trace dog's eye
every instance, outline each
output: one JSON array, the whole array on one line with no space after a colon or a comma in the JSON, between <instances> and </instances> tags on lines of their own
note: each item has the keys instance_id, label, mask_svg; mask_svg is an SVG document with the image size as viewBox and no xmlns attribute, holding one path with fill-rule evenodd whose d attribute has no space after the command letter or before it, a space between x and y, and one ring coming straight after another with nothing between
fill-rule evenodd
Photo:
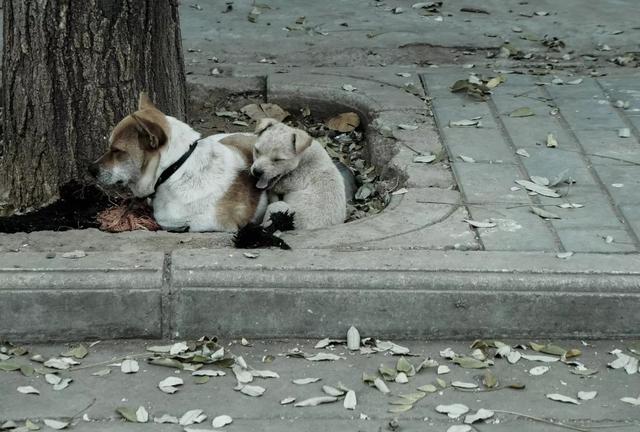
<instances>
[{"instance_id":1,"label":"dog's eye","mask_svg":"<svg viewBox=\"0 0 640 432\"><path fill-rule=\"evenodd\" d=\"M277 158L273 160L275 161L273 162L281 162L286 160L287 159Z\"/></svg>"}]
</instances>

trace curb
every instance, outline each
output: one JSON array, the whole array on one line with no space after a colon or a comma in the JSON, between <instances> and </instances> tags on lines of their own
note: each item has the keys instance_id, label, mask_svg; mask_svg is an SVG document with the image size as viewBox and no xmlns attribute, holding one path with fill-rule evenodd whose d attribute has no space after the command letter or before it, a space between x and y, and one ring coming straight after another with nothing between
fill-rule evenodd
<instances>
[{"instance_id":1,"label":"curb","mask_svg":"<svg viewBox=\"0 0 640 432\"><path fill-rule=\"evenodd\" d=\"M171 266L163 266L163 256L157 253L144 258L93 253L79 260L45 259L44 254L18 258L17 254L0 254L0 333L6 338L28 342L118 338L195 338L205 334L226 337L277 338L286 337L343 337L345 329L354 324L365 334L391 338L464 339L480 337L584 337L589 338L636 337L640 335L640 269L637 255L576 254L568 260L557 259L554 254L536 253L436 251L379 251L295 250L295 261L288 251L261 250L257 259L248 259L239 251L220 250L176 250L170 257ZM29 269L14 262L31 262Z\"/></svg>"}]
</instances>

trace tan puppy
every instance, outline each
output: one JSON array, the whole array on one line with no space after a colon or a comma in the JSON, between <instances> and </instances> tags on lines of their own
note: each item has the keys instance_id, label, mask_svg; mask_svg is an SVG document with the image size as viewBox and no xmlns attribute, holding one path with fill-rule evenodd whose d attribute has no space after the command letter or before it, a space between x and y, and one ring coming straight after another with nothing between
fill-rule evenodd
<instances>
[{"instance_id":1,"label":"tan puppy","mask_svg":"<svg viewBox=\"0 0 640 432\"><path fill-rule=\"evenodd\" d=\"M138 111L124 118L114 129L109 139L110 149L88 169L103 184L128 186L136 197L152 199L154 216L159 225L166 230L214 231L234 231L250 222L262 220L267 201L265 193L255 188L253 180L249 174L249 167L252 161L252 144L255 140L254 135L222 134L202 138L200 134L182 121L164 114L154 106L144 93L139 98Z\"/></svg>"},{"instance_id":2,"label":"tan puppy","mask_svg":"<svg viewBox=\"0 0 640 432\"><path fill-rule=\"evenodd\" d=\"M251 174L257 178L257 187L268 191L269 203L264 221L269 221L272 213L291 211L295 213L294 219L295 227L301 229L313 229L343 223L346 217L346 209L345 186L341 175L328 154L319 142L314 140L304 131L290 127L273 119L267 118L259 122L256 129L258 137L253 150L254 161L251 167Z\"/></svg>"}]
</instances>

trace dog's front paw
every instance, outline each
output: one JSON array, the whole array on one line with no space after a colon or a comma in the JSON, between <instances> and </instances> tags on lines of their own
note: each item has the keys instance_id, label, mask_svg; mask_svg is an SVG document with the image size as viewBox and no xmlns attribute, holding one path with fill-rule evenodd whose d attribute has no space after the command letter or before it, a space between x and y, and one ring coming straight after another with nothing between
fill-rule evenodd
<instances>
[{"instance_id":1,"label":"dog's front paw","mask_svg":"<svg viewBox=\"0 0 640 432\"><path fill-rule=\"evenodd\" d=\"M234 235L233 240L235 248L251 249L269 247L278 247L285 250L291 249L289 245L281 239L258 224L250 223L237 230L239 231Z\"/></svg>"},{"instance_id":2,"label":"dog's front paw","mask_svg":"<svg viewBox=\"0 0 640 432\"><path fill-rule=\"evenodd\" d=\"M294 230L295 226L294 216L295 218L295 212L286 210L282 212L275 212L270 214L270 221L271 223L268 228L271 232L282 231L289 231Z\"/></svg>"}]
</instances>

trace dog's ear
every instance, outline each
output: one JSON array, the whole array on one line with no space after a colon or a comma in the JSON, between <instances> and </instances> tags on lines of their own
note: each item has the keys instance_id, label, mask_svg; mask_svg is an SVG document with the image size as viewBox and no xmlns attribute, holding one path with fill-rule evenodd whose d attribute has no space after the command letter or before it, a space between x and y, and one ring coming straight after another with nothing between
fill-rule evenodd
<instances>
[{"instance_id":1,"label":"dog's ear","mask_svg":"<svg viewBox=\"0 0 640 432\"><path fill-rule=\"evenodd\" d=\"M140 92L138 102L138 110L153 109L157 109L149 97L146 92Z\"/></svg>"},{"instance_id":2,"label":"dog's ear","mask_svg":"<svg viewBox=\"0 0 640 432\"><path fill-rule=\"evenodd\" d=\"M164 116L159 110L144 110L131 114L132 118L136 121L138 131L143 135L144 139L143 145L149 150L155 150L165 145L168 139L168 132L166 129Z\"/></svg>"},{"instance_id":3,"label":"dog's ear","mask_svg":"<svg viewBox=\"0 0 640 432\"><path fill-rule=\"evenodd\" d=\"M312 142L312 138L307 132L297 129L296 129L293 135L293 144L294 150L296 154L300 154L310 146Z\"/></svg>"},{"instance_id":4,"label":"dog's ear","mask_svg":"<svg viewBox=\"0 0 640 432\"><path fill-rule=\"evenodd\" d=\"M258 136L259 135L271 126L277 123L277 120L276 120L272 118L264 118L260 120L259 120L256 126L255 132Z\"/></svg>"}]
</instances>

